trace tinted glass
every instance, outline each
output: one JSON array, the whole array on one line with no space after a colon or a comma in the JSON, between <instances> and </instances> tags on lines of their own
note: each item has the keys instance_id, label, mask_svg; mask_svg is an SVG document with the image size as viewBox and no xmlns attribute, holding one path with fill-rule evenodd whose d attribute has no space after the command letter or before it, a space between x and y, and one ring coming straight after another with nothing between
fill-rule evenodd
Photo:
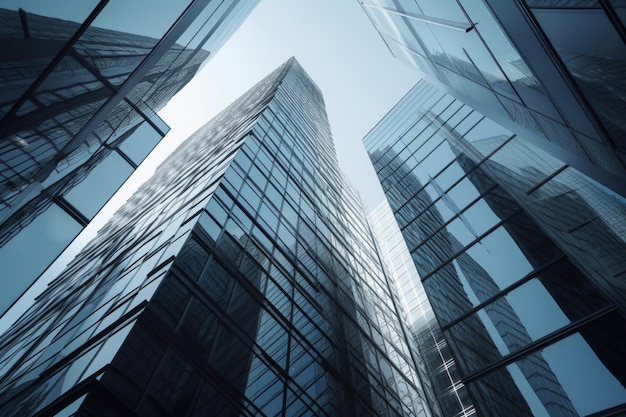
<instances>
[{"instance_id":1,"label":"tinted glass","mask_svg":"<svg viewBox=\"0 0 626 417\"><path fill-rule=\"evenodd\" d=\"M92 218L131 174L133 169L119 154L113 152L97 165L93 169L86 178L67 193L64 196L70 203L84 214L88 218Z\"/></svg>"},{"instance_id":2,"label":"tinted glass","mask_svg":"<svg viewBox=\"0 0 626 417\"><path fill-rule=\"evenodd\" d=\"M53 204L37 217L23 229L16 236L0 249L0 263L2 271L2 290L0 294L0 311L4 311L8 304L26 289L61 252L83 228L76 221L60 208Z\"/></svg>"}]
</instances>

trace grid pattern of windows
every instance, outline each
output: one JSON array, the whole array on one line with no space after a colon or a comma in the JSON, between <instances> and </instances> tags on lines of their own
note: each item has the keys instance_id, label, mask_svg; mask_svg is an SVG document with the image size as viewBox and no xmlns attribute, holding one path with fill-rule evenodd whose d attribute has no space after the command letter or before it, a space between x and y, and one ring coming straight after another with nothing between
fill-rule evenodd
<instances>
[{"instance_id":1,"label":"grid pattern of windows","mask_svg":"<svg viewBox=\"0 0 626 417\"><path fill-rule=\"evenodd\" d=\"M443 333L454 354L459 371L479 413L486 415L587 415L626 407L625 370L620 358L626 353L617 338L624 330L624 288L618 277L622 275L626 241L623 231L625 200L515 135L425 83L420 81L364 140ZM398 131L394 120L403 120Z\"/></svg>"},{"instance_id":2,"label":"grid pattern of windows","mask_svg":"<svg viewBox=\"0 0 626 417\"><path fill-rule=\"evenodd\" d=\"M290 416L294 415L431 416L400 317L399 299L385 276L357 195L338 169L321 93L293 58L269 76L182 144L116 215L2 340L0 411L7 415L28 412L54 413L62 409L77 415L237 415ZM112 339L108 358L96 356L99 369L83 367L93 356L84 357L86 349ZM47 332L62 320L63 338ZM65 296L71 288L76 297Z\"/></svg>"}]
</instances>

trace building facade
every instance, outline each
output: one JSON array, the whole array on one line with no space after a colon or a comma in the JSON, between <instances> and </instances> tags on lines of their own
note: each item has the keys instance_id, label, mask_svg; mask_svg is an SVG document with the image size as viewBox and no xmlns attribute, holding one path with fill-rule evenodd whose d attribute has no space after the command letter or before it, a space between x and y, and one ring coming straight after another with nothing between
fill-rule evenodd
<instances>
[{"instance_id":1,"label":"building facade","mask_svg":"<svg viewBox=\"0 0 626 417\"><path fill-rule=\"evenodd\" d=\"M441 331L406 244L388 202L385 200L367 215L382 257L393 283L396 287L406 316L404 318L411 331L414 343L415 360L421 373L425 394L429 396L432 410L442 417L468 417L476 415L476 411L463 384L453 356Z\"/></svg>"},{"instance_id":2,"label":"building facade","mask_svg":"<svg viewBox=\"0 0 626 417\"><path fill-rule=\"evenodd\" d=\"M623 75L626 71L626 5L619 1L479 0L444 0L362 0L363 8L394 55L416 69L432 83L549 154L626 197L626 127L626 85Z\"/></svg>"},{"instance_id":3,"label":"building facade","mask_svg":"<svg viewBox=\"0 0 626 417\"><path fill-rule=\"evenodd\" d=\"M167 132L169 128L156 114L175 93L180 90L233 32L257 2L199 0L175 2L70 1L33 3L15 0L3 3L0 9L0 189L0 257L6 289L0 298L0 315L41 274L102 207Z\"/></svg>"},{"instance_id":4,"label":"building facade","mask_svg":"<svg viewBox=\"0 0 626 417\"><path fill-rule=\"evenodd\" d=\"M621 336L626 328L625 314L626 206L625 199L428 83L421 80L365 138L365 143L408 247L440 328L451 350L463 384L480 416L619 416L626 411L626 370L623 359L626 352Z\"/></svg>"},{"instance_id":5,"label":"building facade","mask_svg":"<svg viewBox=\"0 0 626 417\"><path fill-rule=\"evenodd\" d=\"M339 170L320 92L293 57L188 139L162 165L36 301L32 308L3 336L0 345L0 415L39 415L112 416L284 415L432 416L410 353L408 332L400 319L400 304L384 273L358 196Z\"/></svg>"}]
</instances>

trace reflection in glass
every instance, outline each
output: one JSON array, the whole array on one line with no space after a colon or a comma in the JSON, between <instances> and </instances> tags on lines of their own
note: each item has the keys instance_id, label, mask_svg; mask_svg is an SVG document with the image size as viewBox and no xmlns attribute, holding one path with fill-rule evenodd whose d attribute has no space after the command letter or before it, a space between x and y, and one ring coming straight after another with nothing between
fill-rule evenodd
<instances>
[{"instance_id":1,"label":"reflection in glass","mask_svg":"<svg viewBox=\"0 0 626 417\"><path fill-rule=\"evenodd\" d=\"M113 152L96 166L85 179L69 191L64 197L88 218L92 218L121 185L130 175L134 169L118 154Z\"/></svg>"},{"instance_id":2,"label":"reflection in glass","mask_svg":"<svg viewBox=\"0 0 626 417\"><path fill-rule=\"evenodd\" d=\"M3 287L0 299L0 306L3 311L34 281L82 229L81 225L56 205L52 204L11 240L0 249L0 265L2 265Z\"/></svg>"},{"instance_id":3,"label":"reflection in glass","mask_svg":"<svg viewBox=\"0 0 626 417\"><path fill-rule=\"evenodd\" d=\"M151 151L162 137L160 133L154 130L154 129L149 123L145 122L137 127L121 144L118 148L136 164L139 165Z\"/></svg>"}]
</instances>

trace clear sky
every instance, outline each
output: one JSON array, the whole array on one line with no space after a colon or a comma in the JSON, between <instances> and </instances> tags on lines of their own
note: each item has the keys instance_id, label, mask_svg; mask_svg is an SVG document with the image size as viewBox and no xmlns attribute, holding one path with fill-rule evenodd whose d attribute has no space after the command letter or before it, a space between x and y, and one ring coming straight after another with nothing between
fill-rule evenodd
<instances>
[{"instance_id":1,"label":"clear sky","mask_svg":"<svg viewBox=\"0 0 626 417\"><path fill-rule=\"evenodd\" d=\"M383 194L361 140L364 136L419 79L417 74L394 59L356 0L262 0L239 29L193 79L159 114L172 128L170 132L136 172L49 270L27 293L21 302L0 321L1 333L46 286L93 236L112 214L154 170L157 165L180 143L217 113L289 58L294 55L323 92L340 165L357 188L370 210L383 200Z\"/></svg>"}]
</instances>

